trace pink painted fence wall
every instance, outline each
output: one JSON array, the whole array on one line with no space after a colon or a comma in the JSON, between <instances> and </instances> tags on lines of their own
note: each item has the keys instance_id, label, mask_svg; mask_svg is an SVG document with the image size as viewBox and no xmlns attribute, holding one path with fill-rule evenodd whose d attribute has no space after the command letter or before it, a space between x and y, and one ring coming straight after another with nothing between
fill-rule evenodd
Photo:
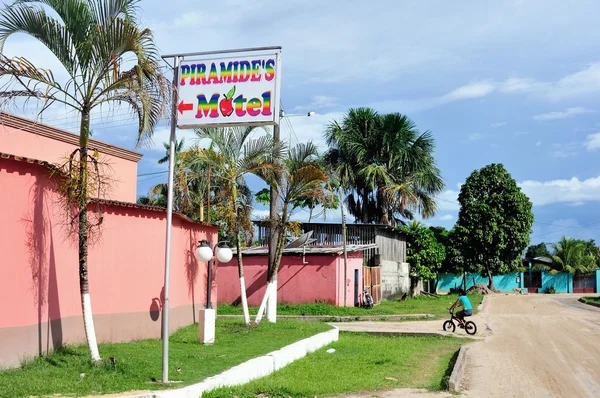
<instances>
[{"instance_id":1,"label":"pink painted fence wall","mask_svg":"<svg viewBox=\"0 0 600 398\"><path fill-rule=\"evenodd\" d=\"M23 157L45 161L52 164L63 163L72 152L79 147L79 136L75 134L30 120L6 113L0 111L0 152ZM103 193L105 199L130 202L135 202L137 198L137 167L142 155L138 153L95 140L90 140L89 148L100 151L102 161L108 166L103 168L105 176L111 179L111 191Z\"/></svg>"},{"instance_id":2,"label":"pink painted fence wall","mask_svg":"<svg viewBox=\"0 0 600 398\"><path fill-rule=\"evenodd\" d=\"M303 264L302 256L284 255L278 275L278 302L293 304L322 302L342 306L345 286L347 291L347 306L354 306L354 282L355 268L359 272L359 295L362 288L362 253L348 253L348 263L347 280L344 284L344 267L343 256L321 255L314 255L306 256L307 264ZM267 273L267 256L245 256L243 260L247 294L250 306L259 306L264 295ZM240 293L237 258L226 264L219 264L217 268L217 281L219 288L218 302L224 304L240 303Z\"/></svg>"},{"instance_id":3,"label":"pink painted fence wall","mask_svg":"<svg viewBox=\"0 0 600 398\"><path fill-rule=\"evenodd\" d=\"M60 345L85 342L80 301L78 271L78 252L76 240L66 234L63 211L58 206L54 183L45 167L21 161L0 158L0 184L4 193L0 198L0 333L0 367L19 365L21 359L44 353ZM99 342L114 342L161 337L160 314L164 269L165 213L146 209L130 208L114 205L103 205L104 220L99 240L90 247L89 256L90 295ZM206 263L198 263L194 254L197 241L206 238L214 241L218 232L215 227L196 224L176 215L173 220L171 280L170 285L171 331L194 322L197 317L197 310L204 307L206 300ZM217 297L213 281L213 298Z\"/></svg>"}]
</instances>

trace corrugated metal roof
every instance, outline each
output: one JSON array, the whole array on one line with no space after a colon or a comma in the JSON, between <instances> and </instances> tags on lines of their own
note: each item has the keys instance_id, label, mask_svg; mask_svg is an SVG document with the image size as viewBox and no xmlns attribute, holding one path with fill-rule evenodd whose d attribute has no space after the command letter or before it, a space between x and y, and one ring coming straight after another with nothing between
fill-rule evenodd
<instances>
[{"instance_id":1,"label":"corrugated metal roof","mask_svg":"<svg viewBox=\"0 0 600 398\"><path fill-rule=\"evenodd\" d=\"M325 254L338 255L343 253L343 246L323 246L319 247L311 246L307 246L303 248L283 249L283 254L304 254L308 255ZM348 252L355 252L362 251L374 248L378 248L376 244L348 244L346 247ZM242 249L242 255L268 255L268 247L256 247L254 248L250 248ZM232 250L236 253L235 249Z\"/></svg>"}]
</instances>

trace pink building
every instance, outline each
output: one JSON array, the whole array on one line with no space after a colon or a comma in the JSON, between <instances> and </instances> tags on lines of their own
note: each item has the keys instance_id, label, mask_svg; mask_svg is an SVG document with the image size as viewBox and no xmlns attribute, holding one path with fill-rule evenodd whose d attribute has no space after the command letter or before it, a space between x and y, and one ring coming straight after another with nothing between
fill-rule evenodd
<instances>
[{"instance_id":1,"label":"pink building","mask_svg":"<svg viewBox=\"0 0 600 398\"><path fill-rule=\"evenodd\" d=\"M0 184L4 193L0 198L0 303L0 368L18 365L24 359L43 354L64 344L85 343L79 290L77 237L67 233L64 212L60 206L55 177L50 175L53 164L77 147L77 135L7 114L0 114ZM164 268L164 252L166 213L163 208L135 205L137 164L140 154L95 141L89 145L111 160L118 184L111 195L90 204L90 210L102 212L104 220L98 238L90 245L89 258L90 293L98 342L115 342L161 337L160 315ZM207 264L197 262L194 252L198 241L202 239L217 241L217 227L195 222L177 213L173 219L170 300L170 331L196 322L198 310L205 307L207 294ZM216 284L212 282L213 305L217 303Z\"/></svg>"},{"instance_id":2,"label":"pink building","mask_svg":"<svg viewBox=\"0 0 600 398\"><path fill-rule=\"evenodd\" d=\"M374 245L348 245L347 267L345 279L343 251L341 246L317 247L307 247L303 256L303 249L285 249L278 275L278 302L294 304L322 302L339 306L343 306L344 300L344 288L346 292L346 306L353 306L360 300L363 288L363 251ZM246 284L249 306L259 306L265 292L267 273L267 248L251 248L243 251L244 273ZM224 304L236 304L240 302L240 295L237 260L234 255L233 260L226 264L219 264L217 268L217 279L219 287L219 293L218 302Z\"/></svg>"}]
</instances>

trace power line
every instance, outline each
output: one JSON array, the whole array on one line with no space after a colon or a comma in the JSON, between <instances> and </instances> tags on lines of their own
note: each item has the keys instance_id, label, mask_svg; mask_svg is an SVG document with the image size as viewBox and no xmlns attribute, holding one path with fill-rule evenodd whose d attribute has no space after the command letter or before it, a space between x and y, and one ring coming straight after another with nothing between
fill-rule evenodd
<instances>
[{"instance_id":1,"label":"power line","mask_svg":"<svg viewBox=\"0 0 600 398\"><path fill-rule=\"evenodd\" d=\"M138 174L137 177L141 177L155 175L163 174L168 173L168 169L167 171L154 172L142 174Z\"/></svg>"},{"instance_id":2,"label":"power line","mask_svg":"<svg viewBox=\"0 0 600 398\"><path fill-rule=\"evenodd\" d=\"M539 235L533 235L537 238L557 233L565 230L566 229L573 228L571 227L565 227L558 230L549 232ZM593 225L600 224L600 220L596 221L578 226L575 228L586 229L596 229L594 228L585 228Z\"/></svg>"}]
</instances>

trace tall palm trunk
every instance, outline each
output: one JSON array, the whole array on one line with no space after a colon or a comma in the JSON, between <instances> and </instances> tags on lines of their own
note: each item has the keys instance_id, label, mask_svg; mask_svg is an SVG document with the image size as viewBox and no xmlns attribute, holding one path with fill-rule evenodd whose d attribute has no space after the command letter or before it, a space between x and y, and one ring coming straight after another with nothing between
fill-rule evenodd
<instances>
[{"instance_id":1,"label":"tall palm trunk","mask_svg":"<svg viewBox=\"0 0 600 398\"><path fill-rule=\"evenodd\" d=\"M100 360L92 312L91 301L89 293L88 268L88 235L87 212L88 196L87 192L88 162L87 146L89 141L89 133L90 117L89 110L84 109L82 113L80 136L80 163L79 167L80 189L78 201L79 207L79 274L80 290L85 332L89 350L92 362L99 362Z\"/></svg>"},{"instance_id":2,"label":"tall palm trunk","mask_svg":"<svg viewBox=\"0 0 600 398\"><path fill-rule=\"evenodd\" d=\"M240 285L240 294L245 324L248 325L250 324L250 318L246 290L243 267L243 262L241 244L243 236L242 231L238 228L237 223L238 223L237 216L237 188L236 183L237 182L233 181L232 189L232 193L233 205L236 210L236 229L237 233L236 246L238 265L238 270Z\"/></svg>"},{"instance_id":3,"label":"tall palm trunk","mask_svg":"<svg viewBox=\"0 0 600 398\"><path fill-rule=\"evenodd\" d=\"M368 219L368 194L369 194L366 188L367 187L363 187L362 194L362 209L361 220L363 224L366 224Z\"/></svg>"},{"instance_id":4,"label":"tall palm trunk","mask_svg":"<svg viewBox=\"0 0 600 398\"><path fill-rule=\"evenodd\" d=\"M288 204L284 203L282 213L281 224L277 226L273 232L278 236L273 266L269 271L267 280L267 284L261 305L260 305L258 313L255 319L255 323L260 323L263 313L266 305L266 316L268 321L274 323L276 322L277 312L277 276L279 267L280 267L285 239L286 227L288 218L287 214L288 210Z\"/></svg>"}]
</instances>

